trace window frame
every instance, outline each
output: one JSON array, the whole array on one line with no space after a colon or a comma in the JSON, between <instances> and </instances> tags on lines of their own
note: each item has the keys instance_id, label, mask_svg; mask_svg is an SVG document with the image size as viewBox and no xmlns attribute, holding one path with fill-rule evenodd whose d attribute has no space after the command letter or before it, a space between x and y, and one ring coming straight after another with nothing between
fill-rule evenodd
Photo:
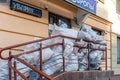
<instances>
[{"instance_id":1,"label":"window frame","mask_svg":"<svg viewBox=\"0 0 120 80\"><path fill-rule=\"evenodd\" d=\"M54 21L58 26L58 20L60 19L64 19L68 20L67 24L70 26L67 28L71 28L71 20L67 18L53 13L49 12L49 24L50 22L50 16L53 16L55 18Z\"/></svg>"},{"instance_id":2,"label":"window frame","mask_svg":"<svg viewBox=\"0 0 120 80\"><path fill-rule=\"evenodd\" d=\"M103 33L104 31L94 28L91 29L98 33L98 35L105 35Z\"/></svg>"},{"instance_id":3,"label":"window frame","mask_svg":"<svg viewBox=\"0 0 120 80\"><path fill-rule=\"evenodd\" d=\"M120 15L120 8L117 7L120 7L120 1L118 0L116 0L116 13ZM119 2L118 3L118 1L119 1Z\"/></svg>"},{"instance_id":4,"label":"window frame","mask_svg":"<svg viewBox=\"0 0 120 80\"><path fill-rule=\"evenodd\" d=\"M67 22L68 27L66 28L71 28L71 20L70 19L56 14L49 12L49 19L48 23L54 25L54 22L57 26L59 22L59 20L65 21L64 22L66 23ZM49 36L51 36L52 30L50 29L48 29L49 33L48 31ZM53 21L50 21L50 19L53 19ZM50 18L50 16L51 16L51 17Z\"/></svg>"},{"instance_id":5,"label":"window frame","mask_svg":"<svg viewBox=\"0 0 120 80\"><path fill-rule=\"evenodd\" d=\"M0 0L0 4L9 4L7 3L11 0L5 0L5 2L1 2Z\"/></svg>"},{"instance_id":6,"label":"window frame","mask_svg":"<svg viewBox=\"0 0 120 80\"><path fill-rule=\"evenodd\" d=\"M117 64L120 64L120 46L118 44L120 44L120 36L117 36ZM119 39L119 40L118 40ZM119 41L119 42L118 42ZM119 49L119 50L118 49Z\"/></svg>"}]
</instances>

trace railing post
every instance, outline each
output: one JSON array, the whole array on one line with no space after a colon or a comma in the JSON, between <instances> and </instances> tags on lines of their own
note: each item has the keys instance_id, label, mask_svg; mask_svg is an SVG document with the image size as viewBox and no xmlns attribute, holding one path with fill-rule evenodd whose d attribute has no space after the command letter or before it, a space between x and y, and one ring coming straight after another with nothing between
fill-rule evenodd
<instances>
[{"instance_id":1,"label":"railing post","mask_svg":"<svg viewBox=\"0 0 120 80\"><path fill-rule=\"evenodd\" d=\"M105 50L105 68L107 71L107 47Z\"/></svg>"},{"instance_id":2,"label":"railing post","mask_svg":"<svg viewBox=\"0 0 120 80\"><path fill-rule=\"evenodd\" d=\"M9 71L9 80L12 80L12 70L10 66L12 66L11 57L12 57L11 54L11 50L9 50L9 57L8 61Z\"/></svg>"},{"instance_id":3,"label":"railing post","mask_svg":"<svg viewBox=\"0 0 120 80\"><path fill-rule=\"evenodd\" d=\"M40 71L42 71L42 43L40 43ZM42 76L40 75L38 76L40 76L38 80L42 80Z\"/></svg>"},{"instance_id":4,"label":"railing post","mask_svg":"<svg viewBox=\"0 0 120 80\"><path fill-rule=\"evenodd\" d=\"M65 58L63 54L63 59L62 57L63 61L63 72L65 72ZM62 41L62 48L64 54L64 50L65 49L64 46L64 38Z\"/></svg>"},{"instance_id":5,"label":"railing post","mask_svg":"<svg viewBox=\"0 0 120 80\"><path fill-rule=\"evenodd\" d=\"M14 70L14 80L18 80L17 79L16 71ZM16 68L16 61L14 61L14 68L15 70Z\"/></svg>"},{"instance_id":6,"label":"railing post","mask_svg":"<svg viewBox=\"0 0 120 80\"><path fill-rule=\"evenodd\" d=\"M88 43L88 70L90 70L90 43Z\"/></svg>"}]
</instances>

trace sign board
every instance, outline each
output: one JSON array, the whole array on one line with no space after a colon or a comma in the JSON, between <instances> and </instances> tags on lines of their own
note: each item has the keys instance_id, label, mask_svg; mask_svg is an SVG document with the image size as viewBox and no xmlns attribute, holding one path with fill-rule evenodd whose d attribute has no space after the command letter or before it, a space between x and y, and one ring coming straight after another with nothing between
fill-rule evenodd
<instances>
[{"instance_id":1,"label":"sign board","mask_svg":"<svg viewBox=\"0 0 120 80\"><path fill-rule=\"evenodd\" d=\"M65 0L65 1L78 7L88 11L89 12L96 14L96 6L97 0Z\"/></svg>"},{"instance_id":2,"label":"sign board","mask_svg":"<svg viewBox=\"0 0 120 80\"><path fill-rule=\"evenodd\" d=\"M40 17L42 16L42 11L36 8L34 8L30 6L24 4L11 0L10 6L11 10L13 10L25 13L33 16Z\"/></svg>"}]
</instances>

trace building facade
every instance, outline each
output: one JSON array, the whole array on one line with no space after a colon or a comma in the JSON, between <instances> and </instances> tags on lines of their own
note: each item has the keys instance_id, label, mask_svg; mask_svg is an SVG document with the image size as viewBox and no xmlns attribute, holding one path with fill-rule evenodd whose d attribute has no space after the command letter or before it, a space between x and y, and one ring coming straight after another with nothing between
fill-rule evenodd
<instances>
[{"instance_id":1,"label":"building facade","mask_svg":"<svg viewBox=\"0 0 120 80\"><path fill-rule=\"evenodd\" d=\"M68 3L63 0L23 0L13 0L19 3L15 4L14 2L13 5L16 8L11 10L11 7L10 0L1 0L0 7L0 40L0 49L2 49L4 47L20 43L30 41L37 37L38 38L45 38L49 36L49 31L50 31L48 26L49 24L53 24L55 23L59 25L59 20L63 20L67 24L67 28L72 28L78 30L79 30L80 26L80 24L84 24L92 28L97 31L99 31L103 34L102 35L106 37L107 44L107 48L108 60L107 58L108 66L107 64L108 70L111 70L111 43L111 39L110 35L111 31L111 25L112 23L106 20L106 17L104 20L104 13L102 16L99 10L99 1L97 4L97 11L96 15L92 13L87 12L84 10ZM35 15L34 13L27 10L20 8L22 7L26 7L32 9L38 10L38 13L35 12ZM17 51L22 52L23 50L23 48L19 48L13 50L14 53L19 52ZM104 61L102 66L101 64L101 68L105 69ZM37 14L39 14L39 10L42 12L39 17ZM79 19L79 21L75 21L77 17ZM26 12L18 11L21 10L25 11ZM17 8L19 10L14 10ZM36 15L38 16L36 18ZM82 16L83 18L83 19L81 18ZM78 22L79 24L79 25L77 24ZM6 54L3 55L6 56ZM103 17L98 17L101 16Z\"/></svg>"},{"instance_id":2,"label":"building facade","mask_svg":"<svg viewBox=\"0 0 120 80\"><path fill-rule=\"evenodd\" d=\"M108 20L113 23L112 26L111 41L111 54L112 52L111 59L111 64L112 62L111 67L113 71L114 69L115 73L116 74L120 74L120 69L119 71L120 67L120 63L119 65L120 61L120 45L119 47L120 43L120 35L119 37L120 33L120 0L102 0L102 2L98 2L97 12L97 16L98 15Z\"/></svg>"}]
</instances>

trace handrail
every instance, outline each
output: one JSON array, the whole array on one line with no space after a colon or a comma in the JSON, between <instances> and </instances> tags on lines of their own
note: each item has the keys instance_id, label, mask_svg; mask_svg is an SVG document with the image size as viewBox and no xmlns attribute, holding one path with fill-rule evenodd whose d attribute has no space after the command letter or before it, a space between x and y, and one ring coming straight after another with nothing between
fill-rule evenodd
<instances>
[{"instance_id":1,"label":"handrail","mask_svg":"<svg viewBox=\"0 0 120 80\"><path fill-rule=\"evenodd\" d=\"M8 57L6 58L2 57L2 52L6 50L7 50L18 47L30 44L43 41L46 40L47 40L59 37L67 38L76 40L76 39L77 38L74 38L66 36L60 35L56 35L58 36L54 36L42 39L37 40L24 43L18 44L11 46L6 47L1 49L0 52L0 58L4 60L8 60L10 58ZM77 39L78 40L79 40L81 39Z\"/></svg>"},{"instance_id":2,"label":"handrail","mask_svg":"<svg viewBox=\"0 0 120 80\"><path fill-rule=\"evenodd\" d=\"M9 65L9 66L12 70L13 68L16 73L17 71L17 74L21 76L23 78L25 79L23 80L28 80L22 73L13 67L11 66L13 65Z\"/></svg>"},{"instance_id":3,"label":"handrail","mask_svg":"<svg viewBox=\"0 0 120 80\"><path fill-rule=\"evenodd\" d=\"M20 54L14 55L18 57L24 54L28 54L39 50L41 48L39 48L29 51L28 51ZM54 45L61 45L63 43L54 43L56 44L49 45L46 47L42 47L42 49L44 49L50 47Z\"/></svg>"},{"instance_id":4,"label":"handrail","mask_svg":"<svg viewBox=\"0 0 120 80\"><path fill-rule=\"evenodd\" d=\"M54 37L50 37L42 39L37 40L24 43L14 45L3 48L0 50L0 58L4 60L8 60L10 58L8 57L6 58L2 57L2 52L6 50L7 50L18 47L30 44L43 41L46 40L58 37L60 36L52 36Z\"/></svg>"},{"instance_id":5,"label":"handrail","mask_svg":"<svg viewBox=\"0 0 120 80\"><path fill-rule=\"evenodd\" d=\"M8 60L10 58L8 57L6 58L2 57L2 52L6 50L7 50L18 47L30 44L38 42L42 42L42 41L51 39L59 37L71 39L76 40L81 40L79 38L75 38L67 36L61 35L55 35L57 36L47 37L49 38L39 39L37 40L24 43L18 44L11 46L6 47L1 49L0 52L0 58L4 60ZM86 40L85 40L83 41L92 42L92 43L99 44L92 41ZM104 45L106 44L102 44L100 45Z\"/></svg>"},{"instance_id":6,"label":"handrail","mask_svg":"<svg viewBox=\"0 0 120 80\"><path fill-rule=\"evenodd\" d=\"M40 60L41 59L40 62L40 70L37 69L28 63L23 60L18 58L20 56L24 54L28 54L33 52L38 51L42 52L42 49L43 49L57 45L62 45L63 49L64 52L64 39L63 40L62 42L58 42L50 45L50 44L46 46L44 46L42 47L42 43L40 43L40 47L36 49L30 51L24 52L20 54L14 55L10 55L10 56L5 58L2 56L2 52L6 50L10 50L15 48L18 47L24 46L30 44L37 43L35 42L40 42L51 39L55 38L59 38L60 37L61 38L66 38L71 39L76 41L77 40L81 40L79 38L75 38L61 35L56 35L58 36L54 36L42 39L37 40L24 43L11 46L7 47L4 48L0 50L0 58L6 60L10 60L8 59L13 58L19 61L27 66L36 72L50 80L53 80L53 78L47 75L43 72L42 71L42 66L41 68L42 64L42 57L41 57L42 55L41 53L40 58L41 56ZM88 64L89 62L88 67L88 71L90 67L90 65L89 60L90 62L90 57L89 52L90 54L90 49L98 50L102 50L104 49L91 48L89 45L85 47L86 46L80 46L76 44L75 43L74 47L85 48L89 49L88 50ZM64 68L65 64L65 59L63 55L63 71L65 71L65 66ZM106 51L106 70L107 68L107 48L103 51ZM99 44L88 40L83 40L85 41L89 42L87 43L91 42L96 44ZM20 73L15 69L13 70L18 73ZM12 69L13 69L11 66L9 67ZM25 77L22 75L21 75L21 76ZM100 44L103 45L105 44Z\"/></svg>"},{"instance_id":7,"label":"handrail","mask_svg":"<svg viewBox=\"0 0 120 80\"><path fill-rule=\"evenodd\" d=\"M47 78L48 80L52 80L54 79L43 72L36 68L31 65L23 60L14 56L11 56L14 58L27 66L36 72Z\"/></svg>"}]
</instances>

